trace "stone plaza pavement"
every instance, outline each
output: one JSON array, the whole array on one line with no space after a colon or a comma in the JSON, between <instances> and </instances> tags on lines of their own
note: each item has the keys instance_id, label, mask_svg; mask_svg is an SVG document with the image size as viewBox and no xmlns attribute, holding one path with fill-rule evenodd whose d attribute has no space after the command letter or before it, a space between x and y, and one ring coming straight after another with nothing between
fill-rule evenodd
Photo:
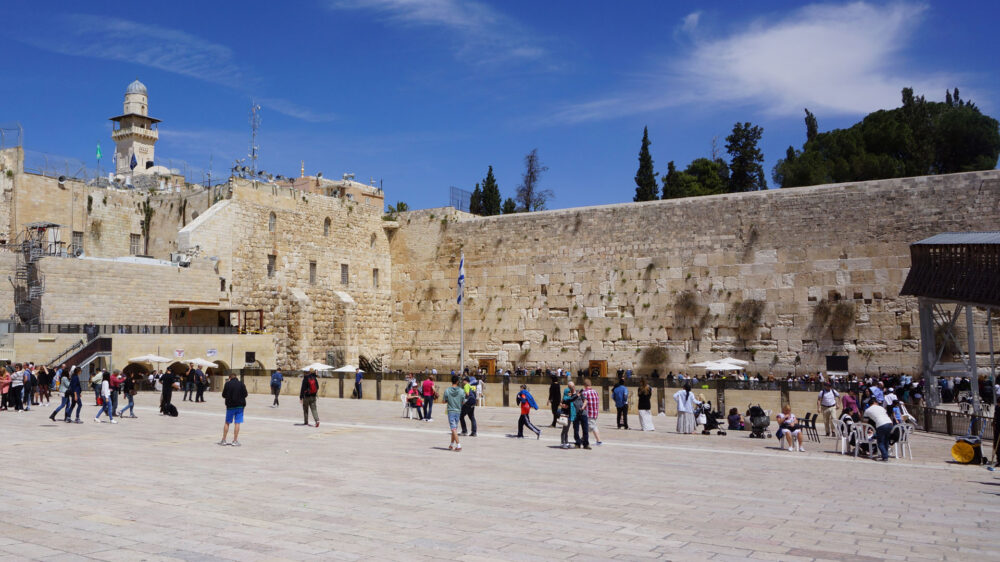
<instances>
[{"instance_id":1,"label":"stone plaza pavement","mask_svg":"<svg viewBox=\"0 0 1000 562\"><path fill-rule=\"evenodd\" d=\"M541 440L508 438L518 419L516 409L478 408L479 437L465 439L462 453L449 452L446 415L439 403L432 423L402 419L399 403L320 399L321 427L301 427L299 402L283 397L280 409L269 409L270 397L251 395L239 448L218 446L225 408L215 392L204 405L178 401L179 418L158 416L154 393L137 396L137 418L114 425L94 423L95 406L84 407L85 424L49 423L45 406L28 413L0 413L1 468L5 477L0 512L0 560L247 560L426 559L478 560L643 559L891 560L992 559L1000 549L993 518L1000 514L1000 472L949 463L950 438L918 434L913 443L914 461L875 462L836 455L834 439L808 444L806 453L778 451L775 440L753 440L734 432L725 437L673 434L673 418L655 417L657 432L617 431L613 414L601 414L602 445L590 451L557 449L558 435L545 410L532 415L543 431Z\"/></svg>"}]
</instances>

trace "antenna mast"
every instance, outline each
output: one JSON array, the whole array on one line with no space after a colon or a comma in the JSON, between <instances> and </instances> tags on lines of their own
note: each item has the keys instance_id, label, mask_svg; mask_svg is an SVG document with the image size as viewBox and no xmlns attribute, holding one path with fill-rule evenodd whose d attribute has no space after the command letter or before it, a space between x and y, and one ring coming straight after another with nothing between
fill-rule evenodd
<instances>
[{"instance_id":1,"label":"antenna mast","mask_svg":"<svg viewBox=\"0 0 1000 562\"><path fill-rule=\"evenodd\" d=\"M261 106L257 104L251 98L251 107L249 121L251 129L251 140L249 157L251 161L251 170L254 178L257 174L257 161L259 150L256 141L257 136L260 126L261 120L260 116Z\"/></svg>"}]
</instances>

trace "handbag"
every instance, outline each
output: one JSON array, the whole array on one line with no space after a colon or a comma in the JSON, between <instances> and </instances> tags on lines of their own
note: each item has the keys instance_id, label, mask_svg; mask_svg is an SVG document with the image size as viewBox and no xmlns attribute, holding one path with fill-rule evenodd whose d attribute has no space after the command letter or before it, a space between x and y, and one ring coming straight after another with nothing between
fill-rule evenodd
<instances>
[{"instance_id":1,"label":"handbag","mask_svg":"<svg viewBox=\"0 0 1000 562\"><path fill-rule=\"evenodd\" d=\"M569 424L569 419L567 415L560 415L557 420L557 425L560 427L567 427Z\"/></svg>"},{"instance_id":2,"label":"handbag","mask_svg":"<svg viewBox=\"0 0 1000 562\"><path fill-rule=\"evenodd\" d=\"M700 425L704 425L707 423L707 419L706 415L702 413L697 416L696 420L696 424Z\"/></svg>"}]
</instances>

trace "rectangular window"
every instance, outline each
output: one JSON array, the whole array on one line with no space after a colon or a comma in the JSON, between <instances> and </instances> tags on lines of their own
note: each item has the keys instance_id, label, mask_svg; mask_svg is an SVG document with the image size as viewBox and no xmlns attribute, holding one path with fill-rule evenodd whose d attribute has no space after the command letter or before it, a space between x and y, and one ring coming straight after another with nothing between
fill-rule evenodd
<instances>
[{"instance_id":1,"label":"rectangular window","mask_svg":"<svg viewBox=\"0 0 1000 562\"><path fill-rule=\"evenodd\" d=\"M267 278L273 278L275 273L276 265L276 255L272 254L268 255L267 274Z\"/></svg>"},{"instance_id":2,"label":"rectangular window","mask_svg":"<svg viewBox=\"0 0 1000 562\"><path fill-rule=\"evenodd\" d=\"M348 285L349 281L349 275L348 264L341 264L341 285Z\"/></svg>"},{"instance_id":3,"label":"rectangular window","mask_svg":"<svg viewBox=\"0 0 1000 562\"><path fill-rule=\"evenodd\" d=\"M76 255L83 252L83 232L77 231L72 231L72 242L71 251L72 255Z\"/></svg>"},{"instance_id":4,"label":"rectangular window","mask_svg":"<svg viewBox=\"0 0 1000 562\"><path fill-rule=\"evenodd\" d=\"M130 234L130 255L138 255L142 254L141 235L137 234Z\"/></svg>"},{"instance_id":5,"label":"rectangular window","mask_svg":"<svg viewBox=\"0 0 1000 562\"><path fill-rule=\"evenodd\" d=\"M317 265L315 261L309 261L309 280L310 284L315 284L316 282Z\"/></svg>"},{"instance_id":6,"label":"rectangular window","mask_svg":"<svg viewBox=\"0 0 1000 562\"><path fill-rule=\"evenodd\" d=\"M377 289L379 285L379 271L376 267L373 270L373 288Z\"/></svg>"}]
</instances>

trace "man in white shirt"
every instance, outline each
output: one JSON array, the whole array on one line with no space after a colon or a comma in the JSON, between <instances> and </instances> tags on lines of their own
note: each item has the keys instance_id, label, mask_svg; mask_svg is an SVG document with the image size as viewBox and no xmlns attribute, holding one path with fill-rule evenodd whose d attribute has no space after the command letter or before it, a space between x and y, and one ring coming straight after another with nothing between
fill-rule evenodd
<instances>
[{"instance_id":1,"label":"man in white shirt","mask_svg":"<svg viewBox=\"0 0 1000 562\"><path fill-rule=\"evenodd\" d=\"M893 426L892 421L884 407L880 405L873 399L864 413L864 417L870 420L876 431L876 437L878 448L881 454L881 461L888 461L888 443L890 434Z\"/></svg>"},{"instance_id":2,"label":"man in white shirt","mask_svg":"<svg viewBox=\"0 0 1000 562\"><path fill-rule=\"evenodd\" d=\"M830 381L823 382L823 388L818 395L817 402L818 408L822 415L825 428L825 435L829 437L832 433L832 424L835 411L837 407L837 402L840 396L837 390L833 389Z\"/></svg>"}]
</instances>

